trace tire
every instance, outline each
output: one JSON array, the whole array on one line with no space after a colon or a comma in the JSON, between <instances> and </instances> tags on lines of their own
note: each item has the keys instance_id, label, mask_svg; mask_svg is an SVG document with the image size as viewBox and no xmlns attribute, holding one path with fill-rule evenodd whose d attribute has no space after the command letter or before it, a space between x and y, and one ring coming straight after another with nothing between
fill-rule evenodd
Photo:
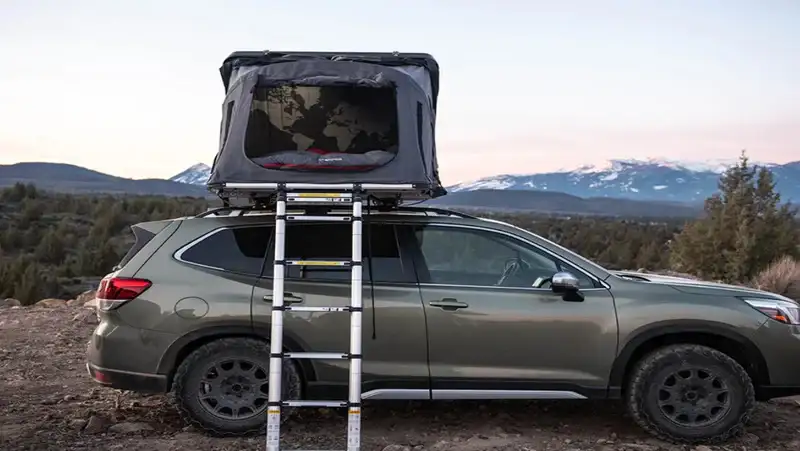
<instances>
[{"instance_id":1,"label":"tire","mask_svg":"<svg viewBox=\"0 0 800 451\"><path fill-rule=\"evenodd\" d=\"M187 423L217 437L245 436L265 432L270 351L268 342L250 338L223 338L203 345L188 355L180 364L175 373L172 390L179 415ZM301 378L295 365L285 359L282 369L282 399L300 399ZM282 424L292 413L292 409L281 408ZM201 397L202 391L210 396ZM214 406L219 410L214 412ZM239 414L237 419L234 412Z\"/></svg>"},{"instance_id":2,"label":"tire","mask_svg":"<svg viewBox=\"0 0 800 451\"><path fill-rule=\"evenodd\" d=\"M626 395L627 407L636 424L655 437L677 444L718 444L741 435L755 405L755 391L751 379L743 367L726 354L711 348L699 345L684 344L669 346L656 350L638 362L631 374Z\"/></svg>"}]
</instances>

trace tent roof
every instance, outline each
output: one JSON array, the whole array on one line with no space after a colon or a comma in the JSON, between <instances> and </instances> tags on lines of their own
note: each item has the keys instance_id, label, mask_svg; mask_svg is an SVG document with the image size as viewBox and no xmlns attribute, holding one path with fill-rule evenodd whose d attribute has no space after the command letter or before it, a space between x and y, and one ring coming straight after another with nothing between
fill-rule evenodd
<instances>
[{"instance_id":1,"label":"tent roof","mask_svg":"<svg viewBox=\"0 0 800 451\"><path fill-rule=\"evenodd\" d=\"M228 90L231 76L235 68L239 66L248 66L267 65L280 62L297 61L305 59L320 59L336 61L348 61L368 63L389 66L419 66L425 68L430 74L433 104L433 108L436 109L439 86L439 65L431 55L424 53L372 52L311 52L267 51L238 51L230 54L223 62L220 71L226 92Z\"/></svg>"}]
</instances>

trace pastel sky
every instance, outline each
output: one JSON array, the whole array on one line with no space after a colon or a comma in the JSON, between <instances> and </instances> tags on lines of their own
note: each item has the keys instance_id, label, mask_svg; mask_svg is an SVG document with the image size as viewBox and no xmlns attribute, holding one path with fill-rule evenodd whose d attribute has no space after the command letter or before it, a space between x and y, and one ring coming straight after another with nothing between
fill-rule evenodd
<instances>
[{"instance_id":1,"label":"pastel sky","mask_svg":"<svg viewBox=\"0 0 800 451\"><path fill-rule=\"evenodd\" d=\"M427 0L247 1L159 0L117 1L0 0L0 164L22 161L67 162L126 177L168 177L197 162L211 163L216 152L223 90L217 67L234 50L410 51L432 53L442 67L437 133L441 177L446 184L498 173L528 173L600 163L609 158L663 157L674 159L735 158L743 147L757 161L784 162L800 160L800 2L793 0L558 0Z\"/></svg>"}]
</instances>

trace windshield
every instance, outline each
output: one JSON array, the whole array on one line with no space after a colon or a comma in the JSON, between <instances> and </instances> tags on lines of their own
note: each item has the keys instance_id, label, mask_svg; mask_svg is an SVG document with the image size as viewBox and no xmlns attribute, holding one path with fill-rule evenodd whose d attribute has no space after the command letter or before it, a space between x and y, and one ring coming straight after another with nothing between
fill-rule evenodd
<instances>
[{"instance_id":1,"label":"windshield","mask_svg":"<svg viewBox=\"0 0 800 451\"><path fill-rule=\"evenodd\" d=\"M506 222L488 218L480 217L481 220L511 227L525 234L534 236L538 239L545 242L577 260L583 262L587 265L592 267L603 273L610 275L614 275L609 270L586 258L556 243L522 228Z\"/></svg>"}]
</instances>

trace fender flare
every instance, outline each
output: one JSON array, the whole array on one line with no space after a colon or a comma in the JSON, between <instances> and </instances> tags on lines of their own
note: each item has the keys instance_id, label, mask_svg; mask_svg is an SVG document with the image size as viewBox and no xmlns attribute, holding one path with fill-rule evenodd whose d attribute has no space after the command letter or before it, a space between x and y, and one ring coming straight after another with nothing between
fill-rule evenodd
<instances>
[{"instance_id":1,"label":"fender flare","mask_svg":"<svg viewBox=\"0 0 800 451\"><path fill-rule=\"evenodd\" d=\"M223 324L218 324L191 331L181 336L171 343L159 361L157 372L167 376L169 386L171 386L172 377L180 362L190 351L208 342L227 337L248 337L263 340L265 344L269 342L270 329L266 327L255 328L249 323L241 323L234 322ZM293 352L305 352L304 343L288 330L284 329L283 340L284 349ZM301 376L305 382L314 381L316 377L313 367L309 360L301 359L296 361L300 368Z\"/></svg>"},{"instance_id":2,"label":"fender flare","mask_svg":"<svg viewBox=\"0 0 800 451\"><path fill-rule=\"evenodd\" d=\"M762 378L762 383L768 383L769 378L767 365L763 355L755 344L749 339L740 333L731 325L719 322L706 320L669 320L649 324L635 330L630 334L631 338L627 342L617 356L610 372L609 385L612 389L621 389L624 383L624 379L633 357L640 348L651 340L670 335L690 334L697 333L721 337L732 341L741 346L749 359L755 359L753 363Z\"/></svg>"}]
</instances>

